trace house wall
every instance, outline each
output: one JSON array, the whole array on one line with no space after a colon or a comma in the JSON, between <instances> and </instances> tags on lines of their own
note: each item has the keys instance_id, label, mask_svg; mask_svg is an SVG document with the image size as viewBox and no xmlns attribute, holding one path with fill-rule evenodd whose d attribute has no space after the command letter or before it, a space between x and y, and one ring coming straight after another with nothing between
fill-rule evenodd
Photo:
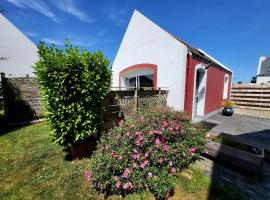
<instances>
[{"instance_id":1,"label":"house wall","mask_svg":"<svg viewBox=\"0 0 270 200\"><path fill-rule=\"evenodd\" d=\"M208 70L206 94L205 113L206 114L207 114L221 108L222 106L222 101L230 98L231 80L231 72L229 75L229 82L228 97L225 99L223 99L224 79L225 74L228 74L228 72L223 71L219 69L212 67L211 66Z\"/></svg>"},{"instance_id":2,"label":"house wall","mask_svg":"<svg viewBox=\"0 0 270 200\"><path fill-rule=\"evenodd\" d=\"M219 109L223 106L221 106L223 100L224 78L225 74L229 74L229 82L228 99L230 98L231 84L232 76L231 72L230 72L213 67L209 67L207 70L206 91L204 116ZM192 116L193 112L193 107L194 101L193 103L194 85L195 82L194 77L195 73L195 69L198 64L202 64L207 65L202 62L196 59L192 58L192 55L188 55L187 58L187 66L186 77L187 77L186 81L186 86L185 107L185 111L188 113Z\"/></svg>"},{"instance_id":3,"label":"house wall","mask_svg":"<svg viewBox=\"0 0 270 200\"><path fill-rule=\"evenodd\" d=\"M169 92L167 101L169 106L173 107L178 110L183 110L184 107L186 64L187 47L179 42L168 33L152 22L137 11L135 10L120 46L112 67L113 73L113 87L119 87L119 73L126 68L134 65L147 63L157 65L157 87L168 87Z\"/></svg>"},{"instance_id":4,"label":"house wall","mask_svg":"<svg viewBox=\"0 0 270 200\"><path fill-rule=\"evenodd\" d=\"M6 77L13 76L13 77L20 76L24 76L27 74L30 76L34 76L32 67L38 59L37 51L37 47L21 32L10 22L0 13L0 36L1 40L0 45L0 72L4 72Z\"/></svg>"}]
</instances>

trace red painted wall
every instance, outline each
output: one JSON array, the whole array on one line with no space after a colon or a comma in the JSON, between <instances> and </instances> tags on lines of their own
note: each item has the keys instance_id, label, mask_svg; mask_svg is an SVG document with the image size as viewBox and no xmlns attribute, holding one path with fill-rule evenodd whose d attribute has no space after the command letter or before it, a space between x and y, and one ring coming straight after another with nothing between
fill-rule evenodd
<instances>
[{"instance_id":1,"label":"red painted wall","mask_svg":"<svg viewBox=\"0 0 270 200\"><path fill-rule=\"evenodd\" d=\"M230 88L231 82L231 72L230 74L229 73L213 67L210 67L207 72L206 92L205 109L205 114L207 114L218 109L222 107L223 96L224 82L224 78L225 74L228 74L229 74L229 86ZM228 91L228 98L226 99L229 99L230 89Z\"/></svg>"},{"instance_id":2,"label":"red painted wall","mask_svg":"<svg viewBox=\"0 0 270 200\"><path fill-rule=\"evenodd\" d=\"M221 104L223 100L223 99L224 77L226 73L229 74L229 84L228 97L230 97L231 74L232 73L219 69L212 66L207 69L206 93L205 108L205 115L220 108L221 108ZM185 101L184 111L191 115L192 115L193 99L194 82L195 66L198 64L206 64L196 59L192 58L192 55L187 55L186 77Z\"/></svg>"}]
</instances>

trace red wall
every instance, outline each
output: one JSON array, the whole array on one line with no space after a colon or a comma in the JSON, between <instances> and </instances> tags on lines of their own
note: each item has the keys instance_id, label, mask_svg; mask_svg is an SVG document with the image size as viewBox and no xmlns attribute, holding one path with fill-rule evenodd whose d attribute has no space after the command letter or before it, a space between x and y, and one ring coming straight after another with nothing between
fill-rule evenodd
<instances>
[{"instance_id":1,"label":"red wall","mask_svg":"<svg viewBox=\"0 0 270 200\"><path fill-rule=\"evenodd\" d=\"M206 93L205 108L205 114L207 114L218 109L222 107L223 96L224 82L224 78L225 74L228 74L228 72L223 71L219 69L212 67L210 67L207 71ZM229 87L231 84L231 74L229 74ZM230 88L228 92L228 98L230 93Z\"/></svg>"},{"instance_id":2,"label":"red wall","mask_svg":"<svg viewBox=\"0 0 270 200\"><path fill-rule=\"evenodd\" d=\"M205 115L220 108L221 108L221 104L223 100L224 76L227 73L229 74L229 86L231 85L231 73L229 72L226 72L213 66L212 66L207 69L206 95L205 106ZM191 115L192 115L193 98L194 82L195 66L198 64L206 64L196 59L194 59L191 55L187 55L186 81L185 100L185 104L184 108L187 113ZM230 92L230 87L229 87L228 96L229 98Z\"/></svg>"}]
</instances>

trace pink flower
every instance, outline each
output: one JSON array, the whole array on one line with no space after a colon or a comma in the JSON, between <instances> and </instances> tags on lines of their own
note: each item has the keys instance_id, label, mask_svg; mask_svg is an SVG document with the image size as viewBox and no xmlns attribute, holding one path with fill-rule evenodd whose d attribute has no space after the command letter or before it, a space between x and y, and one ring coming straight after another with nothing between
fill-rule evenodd
<instances>
[{"instance_id":1,"label":"pink flower","mask_svg":"<svg viewBox=\"0 0 270 200\"><path fill-rule=\"evenodd\" d=\"M156 138L155 141L155 147L158 148L160 147L161 142L159 138Z\"/></svg>"},{"instance_id":2,"label":"pink flower","mask_svg":"<svg viewBox=\"0 0 270 200\"><path fill-rule=\"evenodd\" d=\"M121 187L121 183L118 181L117 183L116 181L115 187L118 189L122 188Z\"/></svg>"},{"instance_id":3,"label":"pink flower","mask_svg":"<svg viewBox=\"0 0 270 200\"><path fill-rule=\"evenodd\" d=\"M149 161L148 160L144 160L140 165L141 168L144 169L146 165L147 165Z\"/></svg>"},{"instance_id":4,"label":"pink flower","mask_svg":"<svg viewBox=\"0 0 270 200\"><path fill-rule=\"evenodd\" d=\"M153 176L152 172L148 172L148 177L152 177Z\"/></svg>"},{"instance_id":5,"label":"pink flower","mask_svg":"<svg viewBox=\"0 0 270 200\"><path fill-rule=\"evenodd\" d=\"M86 181L90 181L92 176L91 172L87 171L84 172L84 177Z\"/></svg>"},{"instance_id":6,"label":"pink flower","mask_svg":"<svg viewBox=\"0 0 270 200\"><path fill-rule=\"evenodd\" d=\"M167 144L163 146L163 149L166 153L169 149L169 144L168 146Z\"/></svg>"},{"instance_id":7,"label":"pink flower","mask_svg":"<svg viewBox=\"0 0 270 200\"><path fill-rule=\"evenodd\" d=\"M180 126L176 125L175 124L173 128L176 130L179 130Z\"/></svg>"},{"instance_id":8,"label":"pink flower","mask_svg":"<svg viewBox=\"0 0 270 200\"><path fill-rule=\"evenodd\" d=\"M123 173L122 177L127 179L130 173L129 169L127 167Z\"/></svg>"},{"instance_id":9,"label":"pink flower","mask_svg":"<svg viewBox=\"0 0 270 200\"><path fill-rule=\"evenodd\" d=\"M175 174L176 172L176 168L174 167L171 168L171 173Z\"/></svg>"},{"instance_id":10,"label":"pink flower","mask_svg":"<svg viewBox=\"0 0 270 200\"><path fill-rule=\"evenodd\" d=\"M167 121L163 121L162 125L163 127L167 127L168 126L168 122Z\"/></svg>"},{"instance_id":11,"label":"pink flower","mask_svg":"<svg viewBox=\"0 0 270 200\"><path fill-rule=\"evenodd\" d=\"M126 135L129 137L131 137L131 132L127 132Z\"/></svg>"},{"instance_id":12,"label":"pink flower","mask_svg":"<svg viewBox=\"0 0 270 200\"><path fill-rule=\"evenodd\" d=\"M140 121L140 123L144 121L144 117L143 116L139 116L138 121L139 123Z\"/></svg>"},{"instance_id":13,"label":"pink flower","mask_svg":"<svg viewBox=\"0 0 270 200\"><path fill-rule=\"evenodd\" d=\"M127 182L129 183L125 183L123 186L123 189L128 190L134 189L132 188L134 187L133 184L131 182Z\"/></svg>"},{"instance_id":14,"label":"pink flower","mask_svg":"<svg viewBox=\"0 0 270 200\"><path fill-rule=\"evenodd\" d=\"M140 158L140 154L138 153L136 153L132 155L132 158L135 160L139 160Z\"/></svg>"},{"instance_id":15,"label":"pink flower","mask_svg":"<svg viewBox=\"0 0 270 200\"><path fill-rule=\"evenodd\" d=\"M173 162L171 161L169 161L169 166L172 166L173 164Z\"/></svg>"},{"instance_id":16,"label":"pink flower","mask_svg":"<svg viewBox=\"0 0 270 200\"><path fill-rule=\"evenodd\" d=\"M164 160L163 158L159 158L159 163L162 164Z\"/></svg>"},{"instance_id":17,"label":"pink flower","mask_svg":"<svg viewBox=\"0 0 270 200\"><path fill-rule=\"evenodd\" d=\"M161 135L162 135L162 131L158 130L155 130L154 133Z\"/></svg>"},{"instance_id":18,"label":"pink flower","mask_svg":"<svg viewBox=\"0 0 270 200\"><path fill-rule=\"evenodd\" d=\"M190 154L193 156L194 155L196 151L196 147L191 147L189 150Z\"/></svg>"},{"instance_id":19,"label":"pink flower","mask_svg":"<svg viewBox=\"0 0 270 200\"><path fill-rule=\"evenodd\" d=\"M107 143L105 146L105 150L108 150L109 146Z\"/></svg>"},{"instance_id":20,"label":"pink flower","mask_svg":"<svg viewBox=\"0 0 270 200\"><path fill-rule=\"evenodd\" d=\"M146 152L144 156L146 159L149 155L149 152Z\"/></svg>"},{"instance_id":21,"label":"pink flower","mask_svg":"<svg viewBox=\"0 0 270 200\"><path fill-rule=\"evenodd\" d=\"M141 133L137 135L137 131L136 133L137 137L135 143L137 146L141 145L141 141L142 142L144 138L141 134Z\"/></svg>"}]
</instances>

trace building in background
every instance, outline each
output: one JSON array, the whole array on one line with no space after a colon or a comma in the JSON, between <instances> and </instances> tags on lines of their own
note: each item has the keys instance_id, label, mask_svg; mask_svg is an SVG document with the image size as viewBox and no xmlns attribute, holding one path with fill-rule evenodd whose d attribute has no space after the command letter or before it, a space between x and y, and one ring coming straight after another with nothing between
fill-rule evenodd
<instances>
[{"instance_id":1,"label":"building in background","mask_svg":"<svg viewBox=\"0 0 270 200\"><path fill-rule=\"evenodd\" d=\"M20 31L7 19L1 14L0 15L0 68L0 72L4 72L6 77L11 77L30 76L30 77L34 76L32 67L34 65L38 58L36 45Z\"/></svg>"},{"instance_id":2,"label":"building in background","mask_svg":"<svg viewBox=\"0 0 270 200\"><path fill-rule=\"evenodd\" d=\"M269 83L270 85L270 57L266 57L262 56L263 57L260 57L258 66L257 75L257 83L260 84L264 84Z\"/></svg>"},{"instance_id":3,"label":"building in background","mask_svg":"<svg viewBox=\"0 0 270 200\"><path fill-rule=\"evenodd\" d=\"M217 113L222 106L222 101L230 98L231 83L232 77L232 71L202 50L195 48L164 30L137 11L135 10L126 31L115 59L112 67L113 73L113 87L135 87L137 88L150 87L156 88L161 87L167 87L169 91L167 102L169 106L181 111L185 111L191 115L193 120L201 120Z\"/></svg>"}]
</instances>

